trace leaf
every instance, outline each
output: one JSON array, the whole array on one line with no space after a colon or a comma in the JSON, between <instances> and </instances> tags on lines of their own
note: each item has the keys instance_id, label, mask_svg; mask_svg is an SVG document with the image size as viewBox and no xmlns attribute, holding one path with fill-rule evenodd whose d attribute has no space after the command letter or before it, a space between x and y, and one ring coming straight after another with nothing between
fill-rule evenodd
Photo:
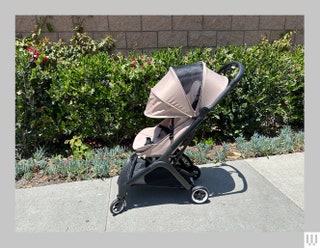
<instances>
[{"instance_id":1,"label":"leaf","mask_svg":"<svg viewBox=\"0 0 320 248\"><path fill-rule=\"evenodd\" d=\"M46 23L46 26L49 32L53 32L54 30L51 24L50 23Z\"/></svg>"}]
</instances>

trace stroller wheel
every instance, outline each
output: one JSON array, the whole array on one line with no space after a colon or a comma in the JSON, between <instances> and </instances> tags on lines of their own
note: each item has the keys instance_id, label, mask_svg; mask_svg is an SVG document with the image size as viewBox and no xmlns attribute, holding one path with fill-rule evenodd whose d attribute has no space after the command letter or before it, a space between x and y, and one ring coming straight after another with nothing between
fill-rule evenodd
<instances>
[{"instance_id":1,"label":"stroller wheel","mask_svg":"<svg viewBox=\"0 0 320 248\"><path fill-rule=\"evenodd\" d=\"M125 199L121 199L123 200L116 198L118 199L116 199L111 203L110 210L112 213L112 214L116 215L120 213L124 210L126 206L126 202Z\"/></svg>"},{"instance_id":2,"label":"stroller wheel","mask_svg":"<svg viewBox=\"0 0 320 248\"><path fill-rule=\"evenodd\" d=\"M196 186L192 188L191 193L191 198L194 203L199 204L205 203L208 199L209 195L208 189L206 187L202 186Z\"/></svg>"}]
</instances>

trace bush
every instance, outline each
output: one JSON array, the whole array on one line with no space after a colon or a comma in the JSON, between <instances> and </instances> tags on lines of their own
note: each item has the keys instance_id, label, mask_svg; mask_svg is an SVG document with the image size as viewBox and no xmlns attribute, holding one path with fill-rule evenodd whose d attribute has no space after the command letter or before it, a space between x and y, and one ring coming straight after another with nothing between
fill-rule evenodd
<instances>
[{"instance_id":1,"label":"bush","mask_svg":"<svg viewBox=\"0 0 320 248\"><path fill-rule=\"evenodd\" d=\"M112 41L110 37L100 43L93 41L87 34L78 34L68 43L59 42L54 43L36 36L16 40L16 138L17 150L24 154L32 154L35 147L43 146L48 147L62 147L66 140L80 139L81 145L87 139L101 140L110 147L120 144L130 144L137 133L146 126L154 125L158 121L144 117L143 112L151 89L165 74L170 66L193 63L202 60L215 72L222 65L235 60L244 64L246 68L245 75L237 86L210 114L197 133L198 140L210 137L217 142L222 142L242 135L249 138L256 132L266 135L277 135L283 126L288 125L298 129L303 129L304 119L304 53L303 46L291 46L292 33L288 33L278 40L270 42L264 38L257 44L251 47L243 46L218 47L214 50L210 48L199 48L184 52L179 48L170 48L153 52L149 55L136 53L131 53L126 56L110 54Z\"/></svg>"},{"instance_id":2,"label":"bush","mask_svg":"<svg viewBox=\"0 0 320 248\"><path fill-rule=\"evenodd\" d=\"M216 112L212 117L217 121L217 129L222 131L224 137L233 137L242 134L249 138L255 132L259 132L263 134L274 135L285 125L289 125L295 128L299 129L303 128L304 122L304 51L301 45L294 47L291 44L292 33L288 33L280 39L270 43L264 37L261 42L251 47L241 46L220 47L215 53L218 63L223 64L233 60L239 61L245 65L246 71L244 76L236 88L223 101L218 108Z\"/></svg>"},{"instance_id":3,"label":"bush","mask_svg":"<svg viewBox=\"0 0 320 248\"><path fill-rule=\"evenodd\" d=\"M56 106L50 93L52 86L52 79L56 78L56 74L59 73L58 68L60 66L68 67L69 63L73 63L87 54L95 54L100 52L107 53L113 48L114 40L109 36L107 36L99 42L93 40L85 33L76 33L68 43L61 41L53 42L43 37L38 32L32 34L28 37L20 39L16 38L16 54L15 58L16 68L16 149L23 154L30 154L34 152L34 148L40 146L48 146L52 148L55 143L61 146L66 138L61 132L61 109Z\"/></svg>"}]
</instances>

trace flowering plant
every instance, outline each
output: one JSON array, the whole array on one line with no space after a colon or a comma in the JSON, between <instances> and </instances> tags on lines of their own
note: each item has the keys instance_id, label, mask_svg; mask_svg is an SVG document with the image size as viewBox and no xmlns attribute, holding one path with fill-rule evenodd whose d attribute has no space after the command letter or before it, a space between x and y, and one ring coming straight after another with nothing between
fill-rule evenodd
<instances>
[{"instance_id":1,"label":"flowering plant","mask_svg":"<svg viewBox=\"0 0 320 248\"><path fill-rule=\"evenodd\" d=\"M33 47L32 46L28 46L26 49L30 54L30 61L29 59L30 64L34 63L38 64L36 63L45 63L49 60L48 56L44 55L46 54L40 53L39 52L39 51Z\"/></svg>"},{"instance_id":2,"label":"flowering plant","mask_svg":"<svg viewBox=\"0 0 320 248\"><path fill-rule=\"evenodd\" d=\"M147 56L140 56L138 57L133 57L131 60L130 66L133 67L143 67L149 65L151 65L153 63L151 59Z\"/></svg>"}]
</instances>

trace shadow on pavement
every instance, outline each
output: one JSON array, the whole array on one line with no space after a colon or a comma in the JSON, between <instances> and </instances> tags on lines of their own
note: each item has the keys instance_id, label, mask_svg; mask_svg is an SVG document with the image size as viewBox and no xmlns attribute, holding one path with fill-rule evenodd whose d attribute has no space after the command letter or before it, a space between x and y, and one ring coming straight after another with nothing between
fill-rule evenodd
<instances>
[{"instance_id":1,"label":"shadow on pavement","mask_svg":"<svg viewBox=\"0 0 320 248\"><path fill-rule=\"evenodd\" d=\"M208 167L201 167L201 177L195 181L195 185L205 186L209 190L210 195L208 203L210 202L210 198L242 193L246 191L248 187L247 182L243 174L236 168L226 163L222 163L221 165L216 165ZM190 192L184 188L162 187L143 185L136 185L128 189L128 194L126 198L127 205L126 210L143 207L166 204L193 204L190 197Z\"/></svg>"}]
</instances>

